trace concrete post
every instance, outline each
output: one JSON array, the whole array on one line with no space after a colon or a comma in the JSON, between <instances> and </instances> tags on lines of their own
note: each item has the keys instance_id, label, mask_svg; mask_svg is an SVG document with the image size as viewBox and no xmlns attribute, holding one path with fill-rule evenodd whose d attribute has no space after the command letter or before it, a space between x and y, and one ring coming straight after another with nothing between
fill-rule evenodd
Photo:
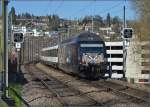
<instances>
[{"instance_id":1,"label":"concrete post","mask_svg":"<svg viewBox=\"0 0 150 107\"><path fill-rule=\"evenodd\" d=\"M3 29L4 43L4 60L3 58L4 62L3 60L4 64L4 76L3 74L4 78L3 76L4 80L3 83L4 81L4 90L3 88L4 93L4 97L7 98L8 98L8 16L7 12L8 0L2 0L2 9L3 23Z\"/></svg>"}]
</instances>

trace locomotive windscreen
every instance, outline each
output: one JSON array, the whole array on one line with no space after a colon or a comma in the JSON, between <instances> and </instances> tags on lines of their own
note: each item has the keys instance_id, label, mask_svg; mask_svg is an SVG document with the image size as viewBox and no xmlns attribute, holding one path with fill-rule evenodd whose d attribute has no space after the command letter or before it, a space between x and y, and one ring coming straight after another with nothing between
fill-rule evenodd
<instances>
[{"instance_id":1,"label":"locomotive windscreen","mask_svg":"<svg viewBox=\"0 0 150 107\"><path fill-rule=\"evenodd\" d=\"M103 50L103 44L81 44L80 46L80 50L83 52L87 53L88 52L95 53L99 53L103 52L104 48Z\"/></svg>"}]
</instances>

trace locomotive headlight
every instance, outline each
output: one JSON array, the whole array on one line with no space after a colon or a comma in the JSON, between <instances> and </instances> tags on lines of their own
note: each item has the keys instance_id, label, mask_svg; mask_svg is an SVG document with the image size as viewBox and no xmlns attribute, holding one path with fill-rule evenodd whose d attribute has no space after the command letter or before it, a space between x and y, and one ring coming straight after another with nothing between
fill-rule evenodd
<instances>
[{"instance_id":1,"label":"locomotive headlight","mask_svg":"<svg viewBox=\"0 0 150 107\"><path fill-rule=\"evenodd\" d=\"M81 64L86 64L86 62L83 57L82 60Z\"/></svg>"},{"instance_id":2,"label":"locomotive headlight","mask_svg":"<svg viewBox=\"0 0 150 107\"><path fill-rule=\"evenodd\" d=\"M88 55L88 58L91 59L91 56Z\"/></svg>"},{"instance_id":3,"label":"locomotive headlight","mask_svg":"<svg viewBox=\"0 0 150 107\"><path fill-rule=\"evenodd\" d=\"M111 69L110 68L110 66L107 66L107 70Z\"/></svg>"},{"instance_id":4,"label":"locomotive headlight","mask_svg":"<svg viewBox=\"0 0 150 107\"><path fill-rule=\"evenodd\" d=\"M81 64L86 64L86 56L88 55L84 54L83 53L82 60Z\"/></svg>"}]
</instances>

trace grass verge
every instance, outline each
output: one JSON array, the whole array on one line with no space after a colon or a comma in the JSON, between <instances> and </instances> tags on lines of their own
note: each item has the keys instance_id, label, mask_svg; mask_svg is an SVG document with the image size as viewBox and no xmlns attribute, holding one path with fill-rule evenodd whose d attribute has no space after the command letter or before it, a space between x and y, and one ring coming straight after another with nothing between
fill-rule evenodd
<instances>
[{"instance_id":1,"label":"grass verge","mask_svg":"<svg viewBox=\"0 0 150 107\"><path fill-rule=\"evenodd\" d=\"M1 104L0 102L0 107L9 107L6 103L2 102Z\"/></svg>"},{"instance_id":2,"label":"grass verge","mask_svg":"<svg viewBox=\"0 0 150 107\"><path fill-rule=\"evenodd\" d=\"M15 107L21 107L22 106L22 102L21 100L16 94L15 92L17 92L18 95L21 96L21 90L22 90L22 86L18 84L13 84L12 82L9 86L10 88L9 88L9 93L11 98L13 98L15 102ZM15 90L13 91L13 90ZM14 91L16 91L14 92ZM1 107L1 106L0 106Z\"/></svg>"}]
</instances>

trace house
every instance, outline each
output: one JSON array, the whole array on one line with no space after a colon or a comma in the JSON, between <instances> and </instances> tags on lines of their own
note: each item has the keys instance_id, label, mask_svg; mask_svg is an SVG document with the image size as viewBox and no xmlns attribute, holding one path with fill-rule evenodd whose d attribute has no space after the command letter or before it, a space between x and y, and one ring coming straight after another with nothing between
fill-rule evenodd
<instances>
[{"instance_id":1,"label":"house","mask_svg":"<svg viewBox=\"0 0 150 107\"><path fill-rule=\"evenodd\" d=\"M43 36L45 34L43 32L35 28L36 29L31 30L33 31L33 36Z\"/></svg>"},{"instance_id":2,"label":"house","mask_svg":"<svg viewBox=\"0 0 150 107\"><path fill-rule=\"evenodd\" d=\"M105 36L110 36L115 34L115 33L112 29L112 27L102 27L100 28L99 29L101 34Z\"/></svg>"}]
</instances>

